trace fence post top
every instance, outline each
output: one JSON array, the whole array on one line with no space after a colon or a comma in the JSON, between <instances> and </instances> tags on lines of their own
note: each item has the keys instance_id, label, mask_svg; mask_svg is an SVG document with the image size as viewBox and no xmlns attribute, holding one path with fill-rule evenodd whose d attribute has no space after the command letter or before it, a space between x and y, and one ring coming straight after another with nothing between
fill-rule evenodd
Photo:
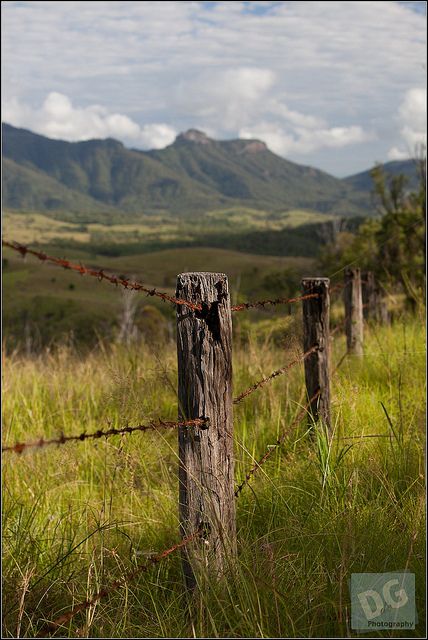
<instances>
[{"instance_id":1,"label":"fence post top","mask_svg":"<svg viewBox=\"0 0 428 640\"><path fill-rule=\"evenodd\" d=\"M197 278L210 276L216 278L228 278L227 274L223 273L213 272L184 272L177 275L177 278L186 277L195 277Z\"/></svg>"},{"instance_id":2,"label":"fence post top","mask_svg":"<svg viewBox=\"0 0 428 640\"><path fill-rule=\"evenodd\" d=\"M304 277L301 281L303 285L310 282L311 283L318 282L321 284L327 284L327 286L330 282L330 279L327 277Z\"/></svg>"},{"instance_id":3,"label":"fence post top","mask_svg":"<svg viewBox=\"0 0 428 640\"><path fill-rule=\"evenodd\" d=\"M357 276L361 274L361 269L358 267L347 267L344 271L345 276L351 275L349 276L355 275Z\"/></svg>"}]
</instances>

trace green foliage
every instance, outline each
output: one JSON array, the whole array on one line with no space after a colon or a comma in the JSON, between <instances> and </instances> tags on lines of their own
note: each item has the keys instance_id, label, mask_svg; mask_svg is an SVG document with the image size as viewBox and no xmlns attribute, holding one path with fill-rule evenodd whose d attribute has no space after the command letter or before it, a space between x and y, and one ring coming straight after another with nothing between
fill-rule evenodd
<instances>
[{"instance_id":1,"label":"green foliage","mask_svg":"<svg viewBox=\"0 0 428 640\"><path fill-rule=\"evenodd\" d=\"M361 267L374 272L380 282L394 286L401 286L409 301L415 304L423 300L425 283L425 235L426 189L425 160L417 160L416 165L416 172L420 178L416 190L410 192L407 188L408 181L405 175L397 175L387 176L381 166L376 167L372 172L376 200L380 217L364 222L355 234L347 233L339 233L334 242L321 252L320 262L323 268L334 271L348 264L356 264Z\"/></svg>"}]
</instances>

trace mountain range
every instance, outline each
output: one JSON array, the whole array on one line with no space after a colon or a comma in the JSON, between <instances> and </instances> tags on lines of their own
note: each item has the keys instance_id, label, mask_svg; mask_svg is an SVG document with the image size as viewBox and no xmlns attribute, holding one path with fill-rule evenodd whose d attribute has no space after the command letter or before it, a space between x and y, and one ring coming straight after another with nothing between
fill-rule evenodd
<instances>
[{"instance_id":1,"label":"mountain range","mask_svg":"<svg viewBox=\"0 0 428 640\"><path fill-rule=\"evenodd\" d=\"M270 211L301 209L346 217L371 215L370 193L372 186L369 171L341 180L317 169L291 162L271 152L263 142L256 140L238 140L217 141L194 129L178 135L174 143L162 150L143 151L126 148L121 142L111 139L70 142L55 140L3 123L2 128L3 158L3 207L10 210L37 211L60 218L64 214L88 221L127 219L139 214L163 213L181 217L196 216L210 210L242 206ZM404 172L412 178L413 162L407 161L384 165L390 173Z\"/></svg>"}]
</instances>

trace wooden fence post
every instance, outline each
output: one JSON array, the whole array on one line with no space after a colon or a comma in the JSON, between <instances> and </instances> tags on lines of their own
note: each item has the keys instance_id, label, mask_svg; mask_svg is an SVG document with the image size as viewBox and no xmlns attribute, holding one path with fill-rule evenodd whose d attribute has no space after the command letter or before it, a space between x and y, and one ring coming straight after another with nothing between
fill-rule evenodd
<instances>
[{"instance_id":1,"label":"wooden fence post","mask_svg":"<svg viewBox=\"0 0 428 640\"><path fill-rule=\"evenodd\" d=\"M378 292L373 272L367 271L361 273L363 317L366 320L376 320L378 313Z\"/></svg>"},{"instance_id":2,"label":"wooden fence post","mask_svg":"<svg viewBox=\"0 0 428 640\"><path fill-rule=\"evenodd\" d=\"M359 268L347 268L345 272L344 302L345 308L345 325L348 353L358 355L363 355L363 309L361 285L361 274Z\"/></svg>"},{"instance_id":3,"label":"wooden fence post","mask_svg":"<svg viewBox=\"0 0 428 640\"><path fill-rule=\"evenodd\" d=\"M187 587L191 589L196 586L197 578L206 572L215 577L220 577L236 553L236 534L234 480L232 382L232 325L227 275L211 273L182 273L177 278L177 297L202 306L202 311L194 311L185 306L177 305L177 339L179 419L207 418L208 422L204 427L179 427L179 512L181 536L191 535L197 528L202 528L202 537L184 548L182 558Z\"/></svg>"},{"instance_id":4,"label":"wooden fence post","mask_svg":"<svg viewBox=\"0 0 428 640\"><path fill-rule=\"evenodd\" d=\"M310 411L312 420L316 421L320 420L330 429L331 422L330 417L330 379L329 362L330 358L329 327L330 298L329 292L329 278L303 278L302 283L303 295L314 293L319 296L303 300L303 339L305 352L316 346L319 348L304 360L306 386L308 398L311 399L318 394L311 402Z\"/></svg>"},{"instance_id":5,"label":"wooden fence post","mask_svg":"<svg viewBox=\"0 0 428 640\"><path fill-rule=\"evenodd\" d=\"M378 294L377 311L377 318L380 323L386 325L390 324L391 320L390 312L389 312L387 303L385 299L384 299L379 290Z\"/></svg>"}]
</instances>

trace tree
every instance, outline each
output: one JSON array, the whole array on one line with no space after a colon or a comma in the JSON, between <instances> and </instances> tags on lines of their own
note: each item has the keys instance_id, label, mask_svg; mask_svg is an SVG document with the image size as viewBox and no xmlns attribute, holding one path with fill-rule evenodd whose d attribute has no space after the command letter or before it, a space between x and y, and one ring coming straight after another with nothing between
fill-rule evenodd
<instances>
[{"instance_id":1,"label":"tree","mask_svg":"<svg viewBox=\"0 0 428 640\"><path fill-rule=\"evenodd\" d=\"M401 284L409 302L414 305L423 293L425 282L425 256L426 190L426 176L425 159L416 159L418 178L418 188L415 192L407 190L407 179L402 175L394 176L388 179L385 175L382 167L378 166L372 172L375 197L377 197L378 209L381 216L379 229L375 232L375 239L377 247L377 262L375 271L391 282Z\"/></svg>"},{"instance_id":2,"label":"tree","mask_svg":"<svg viewBox=\"0 0 428 640\"><path fill-rule=\"evenodd\" d=\"M403 175L387 176L381 165L376 166L372 171L374 202L378 216L364 221L359 227L356 233L339 233L334 244L328 245L321 255L321 266L328 271L338 271L346 265L354 263L364 269L373 271L380 282L397 287L401 287L409 303L413 306L424 297L425 277L426 168L425 157L420 153L416 163L418 182L416 190L409 190L407 178Z\"/></svg>"}]
</instances>

